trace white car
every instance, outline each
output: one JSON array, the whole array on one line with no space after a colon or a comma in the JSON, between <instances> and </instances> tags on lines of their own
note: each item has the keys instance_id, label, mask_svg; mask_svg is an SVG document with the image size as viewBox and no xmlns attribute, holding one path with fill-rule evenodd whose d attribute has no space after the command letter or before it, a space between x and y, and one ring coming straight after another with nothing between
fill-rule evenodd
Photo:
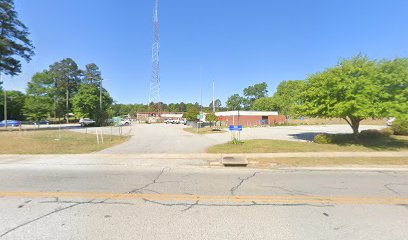
<instances>
[{"instance_id":1,"label":"white car","mask_svg":"<svg viewBox=\"0 0 408 240\"><path fill-rule=\"evenodd\" d=\"M131 123L132 122L128 119L123 119L120 121L120 125L123 126L129 126Z\"/></svg>"},{"instance_id":2,"label":"white car","mask_svg":"<svg viewBox=\"0 0 408 240\"><path fill-rule=\"evenodd\" d=\"M80 125L83 127L96 124L96 121L93 120L88 118L83 118L79 120Z\"/></svg>"},{"instance_id":3,"label":"white car","mask_svg":"<svg viewBox=\"0 0 408 240\"><path fill-rule=\"evenodd\" d=\"M187 120L184 118L183 118L179 120L179 123L185 125L187 124Z\"/></svg>"}]
</instances>

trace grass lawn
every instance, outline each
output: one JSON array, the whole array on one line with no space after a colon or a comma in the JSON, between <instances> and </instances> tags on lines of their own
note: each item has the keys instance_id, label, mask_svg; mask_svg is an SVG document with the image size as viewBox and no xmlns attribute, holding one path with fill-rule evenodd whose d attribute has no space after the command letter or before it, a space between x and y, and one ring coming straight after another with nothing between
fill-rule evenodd
<instances>
[{"instance_id":1,"label":"grass lawn","mask_svg":"<svg viewBox=\"0 0 408 240\"><path fill-rule=\"evenodd\" d=\"M379 157L376 158L368 157L348 158L342 157L335 157L331 158L279 158L257 159L249 159L251 167L271 167L275 166L302 167L325 166L330 166L353 165L408 165L408 157L389 157L385 158Z\"/></svg>"},{"instance_id":2,"label":"grass lawn","mask_svg":"<svg viewBox=\"0 0 408 240\"><path fill-rule=\"evenodd\" d=\"M393 136L388 138L370 139L361 139L350 142L346 142L338 144L319 144L311 142L283 141L285 140L247 140L237 144L227 143L213 146L208 149L208 153L263 153L286 152L338 152L377 151L408 151L408 136Z\"/></svg>"},{"instance_id":3,"label":"grass lawn","mask_svg":"<svg viewBox=\"0 0 408 240\"><path fill-rule=\"evenodd\" d=\"M199 134L209 134L222 133L226 132L226 131L219 129L203 128L194 128L191 127L187 128L183 128L183 130L190 133Z\"/></svg>"},{"instance_id":4,"label":"grass lawn","mask_svg":"<svg viewBox=\"0 0 408 240\"><path fill-rule=\"evenodd\" d=\"M112 136L112 142L109 135L104 135L104 143L98 145L96 141L96 135L90 134L79 133L66 130L59 131L57 130L38 130L36 131L18 131L0 132L0 154L70 154L89 153L101 150L123 142L127 141L129 137L121 136Z\"/></svg>"},{"instance_id":5,"label":"grass lawn","mask_svg":"<svg viewBox=\"0 0 408 240\"><path fill-rule=\"evenodd\" d=\"M321 118L304 118L303 120L297 119L292 119L288 120L288 123L292 125L323 125L342 124L347 124L345 120L344 119L336 118L327 119ZM361 125L386 125L387 119L366 119L361 122Z\"/></svg>"}]
</instances>

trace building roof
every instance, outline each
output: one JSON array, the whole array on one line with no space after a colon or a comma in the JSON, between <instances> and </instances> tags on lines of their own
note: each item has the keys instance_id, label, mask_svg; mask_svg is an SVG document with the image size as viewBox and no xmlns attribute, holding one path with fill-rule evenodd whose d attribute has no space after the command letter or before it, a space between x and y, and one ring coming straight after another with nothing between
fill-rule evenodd
<instances>
[{"instance_id":1,"label":"building roof","mask_svg":"<svg viewBox=\"0 0 408 240\"><path fill-rule=\"evenodd\" d=\"M274 116L278 115L278 112L276 111L227 111L225 112L216 112L215 115L218 116L239 116L237 115L244 116Z\"/></svg>"}]
</instances>

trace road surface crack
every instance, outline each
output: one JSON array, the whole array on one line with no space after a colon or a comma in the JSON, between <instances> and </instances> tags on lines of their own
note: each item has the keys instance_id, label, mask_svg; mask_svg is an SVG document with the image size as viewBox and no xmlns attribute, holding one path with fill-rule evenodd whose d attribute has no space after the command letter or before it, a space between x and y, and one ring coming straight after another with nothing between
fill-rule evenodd
<instances>
[{"instance_id":1,"label":"road surface crack","mask_svg":"<svg viewBox=\"0 0 408 240\"><path fill-rule=\"evenodd\" d=\"M0 239L1 238L10 233L20 228L30 224L37 221L54 214L64 211L82 204L84 204L92 202L94 200L91 200L87 202L80 202L70 205L66 207L61 208L57 208L57 209L53 211L36 218L29 221L23 223L15 227L8 230L0 235Z\"/></svg>"},{"instance_id":2,"label":"road surface crack","mask_svg":"<svg viewBox=\"0 0 408 240\"><path fill-rule=\"evenodd\" d=\"M238 177L240 178L237 179L241 181L235 186L230 189L230 194L234 196L235 195L235 191L237 191L245 181L247 181L252 178L256 176L256 175L261 172L254 172L253 174L245 178Z\"/></svg>"},{"instance_id":3,"label":"road surface crack","mask_svg":"<svg viewBox=\"0 0 408 240\"><path fill-rule=\"evenodd\" d=\"M246 207L265 206L286 207L294 207L305 206L322 208L329 207L334 207L334 205L330 204L314 204L300 203L296 204L288 203L258 203L254 201L253 201L249 204L222 204L216 203L212 204L204 203L200 203L198 199L195 203L167 203L156 201L150 200L146 198L142 198L144 199L142 200L148 203L155 204L167 207L170 207L181 206L188 207L180 211L186 212L185 211L189 210L193 207L197 206L210 207Z\"/></svg>"},{"instance_id":4,"label":"road surface crack","mask_svg":"<svg viewBox=\"0 0 408 240\"><path fill-rule=\"evenodd\" d=\"M163 174L164 174L165 170L170 170L170 168L162 168L161 172L154 178L152 182L148 183L140 188L134 189L128 192L129 193L141 193L143 191L148 191L158 193L158 192L148 189L147 188L155 184L160 183L162 182L158 182L158 181Z\"/></svg>"},{"instance_id":5,"label":"road surface crack","mask_svg":"<svg viewBox=\"0 0 408 240\"><path fill-rule=\"evenodd\" d=\"M404 186L408 185L408 184L400 183L387 183L389 184L385 184L384 187L391 192L399 196L402 195L399 192L391 187L392 185L396 186L394 185L399 185Z\"/></svg>"}]
</instances>

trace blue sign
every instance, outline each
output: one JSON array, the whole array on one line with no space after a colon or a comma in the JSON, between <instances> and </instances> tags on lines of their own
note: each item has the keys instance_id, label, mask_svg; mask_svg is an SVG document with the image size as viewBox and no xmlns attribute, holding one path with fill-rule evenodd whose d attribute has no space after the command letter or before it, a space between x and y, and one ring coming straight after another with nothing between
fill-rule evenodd
<instances>
[{"instance_id":1,"label":"blue sign","mask_svg":"<svg viewBox=\"0 0 408 240\"><path fill-rule=\"evenodd\" d=\"M230 131L242 131L243 128L242 125L234 126L235 125L230 125L229 128Z\"/></svg>"}]
</instances>

